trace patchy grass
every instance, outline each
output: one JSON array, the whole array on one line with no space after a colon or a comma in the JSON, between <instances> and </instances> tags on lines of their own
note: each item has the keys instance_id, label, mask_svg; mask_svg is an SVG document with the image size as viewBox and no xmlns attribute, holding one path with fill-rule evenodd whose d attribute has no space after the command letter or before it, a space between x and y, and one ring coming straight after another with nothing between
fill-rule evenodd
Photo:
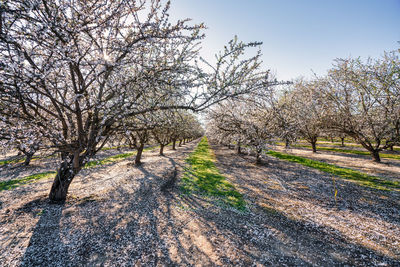
<instances>
[{"instance_id":1,"label":"patchy grass","mask_svg":"<svg viewBox=\"0 0 400 267\"><path fill-rule=\"evenodd\" d=\"M43 179L52 177L57 173L54 171L49 171L47 172L39 173L31 175L18 179L11 180L5 181L0 182L0 191L13 189L17 187Z\"/></svg>"},{"instance_id":2,"label":"patchy grass","mask_svg":"<svg viewBox=\"0 0 400 267\"><path fill-rule=\"evenodd\" d=\"M19 163L21 163L25 161L25 157L22 156L15 159L9 160L0 160L0 166L3 165ZM129 146L115 146L111 147L105 147L100 150L104 151L112 150L117 149L126 148ZM42 157L36 156L34 156L31 161L34 161L41 158ZM55 157L52 155L50 155L45 157L43 158L50 158Z\"/></svg>"},{"instance_id":3,"label":"patchy grass","mask_svg":"<svg viewBox=\"0 0 400 267\"><path fill-rule=\"evenodd\" d=\"M0 162L0 166L2 165L6 165L8 164L22 162L22 161L21 159L15 160L15 159L13 160L1 160Z\"/></svg>"},{"instance_id":4,"label":"patchy grass","mask_svg":"<svg viewBox=\"0 0 400 267\"><path fill-rule=\"evenodd\" d=\"M301 164L305 166L320 170L324 172L332 174L340 177L345 179L354 181L363 186L381 190L393 190L400 191L400 182L386 180L382 178L365 174L361 172L346 168L340 167L335 165L313 160L298 156L291 155L279 152L273 151L269 151L266 153L277 158Z\"/></svg>"},{"instance_id":5,"label":"patchy grass","mask_svg":"<svg viewBox=\"0 0 400 267\"><path fill-rule=\"evenodd\" d=\"M108 147L104 147L100 150L104 151L118 149L125 148L129 148L129 146L125 145L121 146L116 146Z\"/></svg>"},{"instance_id":6,"label":"patchy grass","mask_svg":"<svg viewBox=\"0 0 400 267\"><path fill-rule=\"evenodd\" d=\"M122 160L132 156L136 154L136 150L135 152L131 152L114 155L101 160L97 160L89 161L87 164L86 162L85 168L90 168L101 165L105 165Z\"/></svg>"},{"instance_id":7,"label":"patchy grass","mask_svg":"<svg viewBox=\"0 0 400 267\"><path fill-rule=\"evenodd\" d=\"M41 179L47 178L56 173L56 171L50 171L48 172L38 173L21 178L0 182L0 191L5 190L9 190L35 181ZM101 160L96 160L90 161L86 164L84 168L91 168L102 165L105 165L125 159L134 155L136 155L136 151L131 152L114 155ZM143 150L146 151L154 149L156 147L148 147Z\"/></svg>"},{"instance_id":8,"label":"patchy grass","mask_svg":"<svg viewBox=\"0 0 400 267\"><path fill-rule=\"evenodd\" d=\"M362 145L349 143L345 143L343 147L347 147L362 148L364 149ZM316 144L321 143L319 144L332 145L341 147L341 143L337 142L333 143L324 141L320 142L316 142L318 143ZM395 147L394 146L393 151L400 151L400 148L399 147ZM391 151L388 149L386 149L386 151ZM370 154L367 152L366 152L366 153Z\"/></svg>"},{"instance_id":9,"label":"patchy grass","mask_svg":"<svg viewBox=\"0 0 400 267\"><path fill-rule=\"evenodd\" d=\"M215 161L215 157L209 147L207 138L205 136L200 142L194 152L187 158L188 167L181 181L181 185L180 187L182 192L187 194L194 193L199 193L206 196L216 197L224 204L235 208L242 211L246 209L246 204L241 194L236 190L234 186L221 175L214 163Z\"/></svg>"},{"instance_id":10,"label":"patchy grass","mask_svg":"<svg viewBox=\"0 0 400 267\"><path fill-rule=\"evenodd\" d=\"M101 160L97 160L89 161L85 166L85 168L90 168L101 165L106 165L115 162L120 161L132 156L136 155L137 151L133 151L133 152L122 153L105 158ZM151 146L146 148L144 148L142 152L152 150L158 147L159 146Z\"/></svg>"},{"instance_id":11,"label":"patchy grass","mask_svg":"<svg viewBox=\"0 0 400 267\"><path fill-rule=\"evenodd\" d=\"M12 164L21 163L25 161L25 157L20 157L10 160L1 160L0 162L0 166L3 165ZM41 157L36 157L36 156L31 159L31 161L33 161L38 159Z\"/></svg>"},{"instance_id":12,"label":"patchy grass","mask_svg":"<svg viewBox=\"0 0 400 267\"><path fill-rule=\"evenodd\" d=\"M25 162L26 158L25 156L20 156L20 157L10 160L0 160L0 166L2 165L13 164ZM55 158L56 157L53 152L53 154L52 154L45 156L33 156L31 160L31 162L38 160L43 159Z\"/></svg>"},{"instance_id":13,"label":"patchy grass","mask_svg":"<svg viewBox=\"0 0 400 267\"><path fill-rule=\"evenodd\" d=\"M319 146L321 147L317 147L317 150L327 151L331 151L335 152L344 153L355 154L360 155L371 156L371 154L369 152L365 151L354 150L337 148L327 147L323 147ZM382 158L386 158L400 160L400 155L399 155L380 153L380 157ZM311 146L305 145L303 146L302 144L302 147L309 148L311 149Z\"/></svg>"},{"instance_id":14,"label":"patchy grass","mask_svg":"<svg viewBox=\"0 0 400 267\"><path fill-rule=\"evenodd\" d=\"M331 142L331 139L329 138L319 137L318 139L322 141L329 142ZM352 139L347 137L343 140L346 142L351 142L354 140ZM333 138L333 141L336 142L341 142L340 138Z\"/></svg>"},{"instance_id":15,"label":"patchy grass","mask_svg":"<svg viewBox=\"0 0 400 267\"><path fill-rule=\"evenodd\" d=\"M367 151L363 151L347 149L330 147L325 147L319 146L318 145L317 150L324 151L329 151L343 153L360 155L367 156L371 156L371 154ZM387 158L391 159L400 160L400 155L399 155L380 153L380 157L383 158ZM291 146L296 147L307 148L311 149L312 148L310 145L296 144ZM278 145L282 145L284 143L277 143ZM352 147L355 147L353 144Z\"/></svg>"}]
</instances>

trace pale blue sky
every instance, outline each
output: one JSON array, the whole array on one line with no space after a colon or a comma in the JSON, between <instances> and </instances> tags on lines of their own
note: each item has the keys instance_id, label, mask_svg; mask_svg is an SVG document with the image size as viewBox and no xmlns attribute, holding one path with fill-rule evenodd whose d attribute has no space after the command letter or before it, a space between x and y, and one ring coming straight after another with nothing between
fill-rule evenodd
<instances>
[{"instance_id":1,"label":"pale blue sky","mask_svg":"<svg viewBox=\"0 0 400 267\"><path fill-rule=\"evenodd\" d=\"M379 57L383 52L400 48L400 0L246 0L172 0L171 18L192 18L195 23L204 22L208 28L204 42L202 56L209 59L229 41L236 34L242 41L260 41L264 43L262 47L264 66L276 72L279 79L287 80L301 76L310 77L313 71L319 74L324 74L335 58L354 57Z\"/></svg>"}]
</instances>

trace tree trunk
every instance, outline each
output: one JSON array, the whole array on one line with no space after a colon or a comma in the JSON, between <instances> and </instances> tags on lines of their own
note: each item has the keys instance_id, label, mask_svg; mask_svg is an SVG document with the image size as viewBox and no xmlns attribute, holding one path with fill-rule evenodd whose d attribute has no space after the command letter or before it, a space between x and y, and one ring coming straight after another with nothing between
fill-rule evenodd
<instances>
[{"instance_id":1,"label":"tree trunk","mask_svg":"<svg viewBox=\"0 0 400 267\"><path fill-rule=\"evenodd\" d=\"M256 163L257 165L261 164L261 157L260 153L257 153L256 156Z\"/></svg>"},{"instance_id":2,"label":"tree trunk","mask_svg":"<svg viewBox=\"0 0 400 267\"><path fill-rule=\"evenodd\" d=\"M182 145L182 140L179 140L179 142L178 146L181 147Z\"/></svg>"},{"instance_id":3,"label":"tree trunk","mask_svg":"<svg viewBox=\"0 0 400 267\"><path fill-rule=\"evenodd\" d=\"M318 152L317 151L316 145L316 141L313 141L311 142L313 154L314 153Z\"/></svg>"},{"instance_id":4,"label":"tree trunk","mask_svg":"<svg viewBox=\"0 0 400 267\"><path fill-rule=\"evenodd\" d=\"M160 150L159 154L160 156L164 156L163 149L164 151L164 146L162 143L160 146Z\"/></svg>"},{"instance_id":5,"label":"tree trunk","mask_svg":"<svg viewBox=\"0 0 400 267\"><path fill-rule=\"evenodd\" d=\"M186 139L183 139L183 145L185 145L186 141Z\"/></svg>"},{"instance_id":6,"label":"tree trunk","mask_svg":"<svg viewBox=\"0 0 400 267\"><path fill-rule=\"evenodd\" d=\"M24 162L24 165L27 166L29 165L33 157L34 153L25 153L26 158Z\"/></svg>"},{"instance_id":7,"label":"tree trunk","mask_svg":"<svg viewBox=\"0 0 400 267\"><path fill-rule=\"evenodd\" d=\"M329 137L331 138L331 143L335 143L334 142L333 136Z\"/></svg>"},{"instance_id":8,"label":"tree trunk","mask_svg":"<svg viewBox=\"0 0 400 267\"><path fill-rule=\"evenodd\" d=\"M237 147L237 154L242 154L241 149L240 143Z\"/></svg>"},{"instance_id":9,"label":"tree trunk","mask_svg":"<svg viewBox=\"0 0 400 267\"><path fill-rule=\"evenodd\" d=\"M261 155L262 149L257 149L256 152L256 164L258 165L262 163L261 160Z\"/></svg>"},{"instance_id":10,"label":"tree trunk","mask_svg":"<svg viewBox=\"0 0 400 267\"><path fill-rule=\"evenodd\" d=\"M392 151L394 151L394 146L392 144L390 147L391 152Z\"/></svg>"},{"instance_id":11,"label":"tree trunk","mask_svg":"<svg viewBox=\"0 0 400 267\"><path fill-rule=\"evenodd\" d=\"M290 143L289 139L285 139L285 148L288 149L290 144Z\"/></svg>"},{"instance_id":12,"label":"tree trunk","mask_svg":"<svg viewBox=\"0 0 400 267\"><path fill-rule=\"evenodd\" d=\"M68 189L73 179L77 172L74 172L74 171L71 165L64 161L61 165L62 166L58 169L57 174L54 180L49 194L49 198L51 201L62 202L66 200L67 192L68 194Z\"/></svg>"},{"instance_id":13,"label":"tree trunk","mask_svg":"<svg viewBox=\"0 0 400 267\"><path fill-rule=\"evenodd\" d=\"M379 150L372 150L374 151L370 151L370 152L372 156L374 161L380 163L381 161L379 153Z\"/></svg>"},{"instance_id":14,"label":"tree trunk","mask_svg":"<svg viewBox=\"0 0 400 267\"><path fill-rule=\"evenodd\" d=\"M138 166L142 164L141 160L142 154L144 147L144 143L141 143L137 150L137 153L135 159L135 165Z\"/></svg>"},{"instance_id":15,"label":"tree trunk","mask_svg":"<svg viewBox=\"0 0 400 267\"><path fill-rule=\"evenodd\" d=\"M345 146L344 143L344 139L346 138L342 137L341 138L341 146L344 147Z\"/></svg>"},{"instance_id":16,"label":"tree trunk","mask_svg":"<svg viewBox=\"0 0 400 267\"><path fill-rule=\"evenodd\" d=\"M176 140L173 140L172 145L172 150L176 150Z\"/></svg>"}]
</instances>

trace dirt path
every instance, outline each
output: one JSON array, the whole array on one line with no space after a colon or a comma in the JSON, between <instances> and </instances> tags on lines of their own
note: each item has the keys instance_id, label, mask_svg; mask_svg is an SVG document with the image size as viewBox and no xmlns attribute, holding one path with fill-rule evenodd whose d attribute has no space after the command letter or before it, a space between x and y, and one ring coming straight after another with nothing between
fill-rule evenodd
<instances>
[{"instance_id":1,"label":"dirt path","mask_svg":"<svg viewBox=\"0 0 400 267\"><path fill-rule=\"evenodd\" d=\"M328 151L319 151L316 153L314 153L308 149L300 148L292 148L286 149L280 146L275 146L274 149L278 151L298 156L300 156L320 161L337 165L343 167L349 168L363 172L372 175L383 177L395 181L400 181L400 162L399 160L383 158L381 159L382 163L376 163L371 160L368 156L356 155L352 154Z\"/></svg>"}]
</instances>

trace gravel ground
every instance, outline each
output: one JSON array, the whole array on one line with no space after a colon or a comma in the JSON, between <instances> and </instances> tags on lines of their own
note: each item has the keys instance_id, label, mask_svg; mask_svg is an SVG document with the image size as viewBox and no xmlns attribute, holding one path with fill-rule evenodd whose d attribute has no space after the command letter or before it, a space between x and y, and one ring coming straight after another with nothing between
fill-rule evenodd
<instances>
[{"instance_id":1,"label":"gravel ground","mask_svg":"<svg viewBox=\"0 0 400 267\"><path fill-rule=\"evenodd\" d=\"M184 160L198 143L193 141L175 152L168 150L165 157L158 156L156 151L144 153L144 165L138 168L132 166L129 159L114 164L83 170L71 184L69 198L64 205L49 204L46 197L51 184L51 179L43 180L7 191L0 192L0 266L244 266L302 266L363 265L396 266L400 257L399 195L366 190L350 183L338 181L339 197L337 205L333 199L332 178L302 166L269 158L267 166L255 166L251 157L235 155L232 151L219 147L214 147L220 169L245 197L248 203L249 211L241 212L218 205L218 201L195 195L181 195L178 186L167 187L176 167L180 177L184 164Z\"/></svg>"}]
</instances>

